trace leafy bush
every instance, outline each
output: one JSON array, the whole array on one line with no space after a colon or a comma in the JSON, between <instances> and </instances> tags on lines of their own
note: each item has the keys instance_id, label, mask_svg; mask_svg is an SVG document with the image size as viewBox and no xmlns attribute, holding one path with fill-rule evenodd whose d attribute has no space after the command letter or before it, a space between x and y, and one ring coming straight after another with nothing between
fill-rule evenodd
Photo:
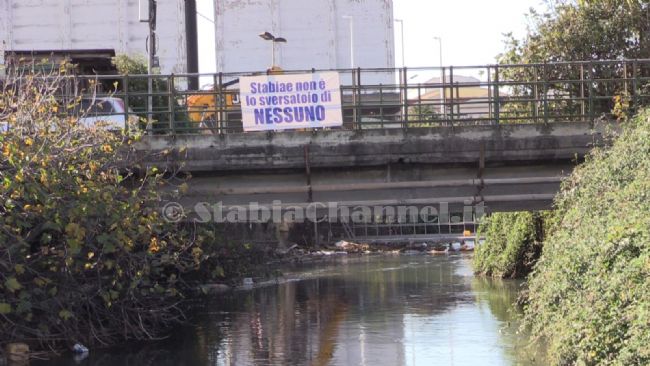
<instances>
[{"instance_id":1,"label":"leafy bush","mask_svg":"<svg viewBox=\"0 0 650 366\"><path fill-rule=\"evenodd\" d=\"M530 115L534 109L542 119L544 114L553 121L565 120L567 116L576 116L582 114L582 107L586 107L588 114L595 117L620 118L628 114L633 114L640 102L647 102L648 77L650 73L648 66L641 63L634 67L632 63L586 64L580 66L573 64L547 66L542 63L561 62L647 59L650 55L650 44L648 15L650 11L650 2L635 0L581 0L577 1L555 0L545 0L546 10L540 13L531 8L528 18L530 22L528 33L523 39L516 39L511 34L507 35L505 52L497 57L499 64L543 64L535 67L502 68L500 72L501 79L521 82L510 90L512 96L531 98L546 95L544 108L537 103L507 102L501 106L502 113L514 118ZM607 81L624 77L632 79L636 74L637 80L633 83L623 83ZM556 96L570 95L574 101L557 101ZM589 83L565 82L569 80L580 80L584 78L598 81ZM590 102L585 106L577 98L587 98ZM544 83L529 83L536 80Z\"/></svg>"},{"instance_id":2,"label":"leafy bush","mask_svg":"<svg viewBox=\"0 0 650 366\"><path fill-rule=\"evenodd\" d=\"M526 308L526 318L536 336L547 339L551 358L556 364L601 365L650 365L650 246L650 111L644 111L626 125L623 132L610 149L596 149L564 185L557 201L555 230L544 243L543 254L529 280L529 303Z\"/></svg>"},{"instance_id":3,"label":"leafy bush","mask_svg":"<svg viewBox=\"0 0 650 366\"><path fill-rule=\"evenodd\" d=\"M523 278L531 271L541 253L542 243L545 231L544 222L549 213L518 212L516 213L496 213L491 215L480 226L478 232L479 237L485 236L486 240L484 244L477 246L473 260L473 265L475 273L488 276L507 278Z\"/></svg>"},{"instance_id":4,"label":"leafy bush","mask_svg":"<svg viewBox=\"0 0 650 366\"><path fill-rule=\"evenodd\" d=\"M148 80L146 76L148 72L146 61L141 57L132 57L125 55L119 55L113 58L112 62L120 75L131 75L126 79L121 79L117 81L117 92L122 93L126 88L129 92L128 105L141 119L144 128L148 119L147 109L148 101ZM154 132L158 133L170 128L171 106L169 96L164 94L170 92L170 81L168 77L159 75L152 75L152 121L153 119L152 128ZM174 113L174 128L179 132L186 132L189 126L188 122L189 118L186 112L186 109L178 96L176 100L172 100ZM126 82L129 85L122 85Z\"/></svg>"},{"instance_id":5,"label":"leafy bush","mask_svg":"<svg viewBox=\"0 0 650 366\"><path fill-rule=\"evenodd\" d=\"M154 338L168 326L177 322L183 314L177 306L185 287L184 276L196 270L205 258L202 247L210 235L167 223L159 217L160 185L164 183L162 175L154 170L137 175L123 168L138 164L130 145L138 138L99 128L87 128L80 125L76 116L70 115L76 105L74 100L67 104L56 98L63 79L61 75L51 75L47 78L31 75L12 75L0 91L0 121L8 123L8 132L0 132L0 343L18 340L38 346L58 347L77 340L86 344L106 344L121 340Z\"/></svg>"}]
</instances>

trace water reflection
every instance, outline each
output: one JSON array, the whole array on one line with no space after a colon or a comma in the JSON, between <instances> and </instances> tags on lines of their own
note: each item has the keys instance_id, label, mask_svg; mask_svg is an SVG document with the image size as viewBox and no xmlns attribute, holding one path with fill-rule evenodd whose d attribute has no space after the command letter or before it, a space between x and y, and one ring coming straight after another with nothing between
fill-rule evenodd
<instances>
[{"instance_id":1,"label":"water reflection","mask_svg":"<svg viewBox=\"0 0 650 366\"><path fill-rule=\"evenodd\" d=\"M458 256L382 256L344 259L305 273L305 279L248 291L239 291L198 304L193 309L193 322L199 325L180 329L170 341L149 346L145 349L114 350L110 352L95 352L79 364L88 365L406 365L491 365L534 364L533 360L517 356L524 347L514 329L512 307L516 294L517 284L500 283L472 278L466 257Z\"/></svg>"},{"instance_id":2,"label":"water reflection","mask_svg":"<svg viewBox=\"0 0 650 366\"><path fill-rule=\"evenodd\" d=\"M501 347L512 365L545 365L545 348L543 344L536 344L532 342L526 331L522 329L520 322L521 310L518 306L512 306L516 301L523 282L519 281L504 281L482 278L475 278L472 282L472 289L477 298L477 306L482 307L487 307L492 315L498 320L501 326L499 330Z\"/></svg>"}]
</instances>

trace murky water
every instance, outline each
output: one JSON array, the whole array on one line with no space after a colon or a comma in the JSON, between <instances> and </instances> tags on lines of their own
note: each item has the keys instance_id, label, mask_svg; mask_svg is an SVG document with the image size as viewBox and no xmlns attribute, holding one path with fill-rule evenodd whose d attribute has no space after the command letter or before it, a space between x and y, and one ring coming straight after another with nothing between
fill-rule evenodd
<instances>
[{"instance_id":1,"label":"murky water","mask_svg":"<svg viewBox=\"0 0 650 366\"><path fill-rule=\"evenodd\" d=\"M75 361L69 356L48 364L73 365L370 365L541 365L538 349L528 345L528 337L517 333L516 311L512 305L517 295L518 283L473 278L468 257L459 255L446 256L374 256L337 259L303 272L298 271L292 275L295 279L282 284L222 295L195 305L192 316L195 325L181 328L167 341L104 351L92 351L87 359Z\"/></svg>"}]
</instances>

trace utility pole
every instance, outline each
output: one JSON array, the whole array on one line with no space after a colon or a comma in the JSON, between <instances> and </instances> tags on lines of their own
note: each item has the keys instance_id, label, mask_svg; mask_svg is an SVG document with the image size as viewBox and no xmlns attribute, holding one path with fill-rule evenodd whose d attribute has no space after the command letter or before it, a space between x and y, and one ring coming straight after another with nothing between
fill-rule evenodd
<instances>
[{"instance_id":1,"label":"utility pole","mask_svg":"<svg viewBox=\"0 0 650 366\"><path fill-rule=\"evenodd\" d=\"M156 22L157 8L156 0L148 0L149 4L148 8L149 12L148 21L149 28L148 49L148 73L147 82L148 86L147 109L147 130L151 133L152 129L153 117L152 113L153 111L153 81L152 77L153 73L153 69L156 63Z\"/></svg>"},{"instance_id":2,"label":"utility pole","mask_svg":"<svg viewBox=\"0 0 650 366\"><path fill-rule=\"evenodd\" d=\"M440 92L440 111L443 117L443 119L446 118L446 109L445 102L446 100L444 84L443 82L444 78L443 57L442 40L441 36L437 36L432 38L438 42L439 46L439 57L440 77L439 81L441 85ZM451 88L451 92L453 95L453 84Z\"/></svg>"},{"instance_id":3,"label":"utility pole","mask_svg":"<svg viewBox=\"0 0 650 366\"><path fill-rule=\"evenodd\" d=\"M345 15L341 17L349 20L350 36L350 57L351 69L354 69L355 65L355 53L354 46L355 48L354 41L354 17L350 15Z\"/></svg>"},{"instance_id":4,"label":"utility pole","mask_svg":"<svg viewBox=\"0 0 650 366\"><path fill-rule=\"evenodd\" d=\"M394 19L395 22L400 23L401 37L401 53L402 63L402 67L406 67L405 60L405 48L404 29L404 23L403 19Z\"/></svg>"},{"instance_id":5,"label":"utility pole","mask_svg":"<svg viewBox=\"0 0 650 366\"><path fill-rule=\"evenodd\" d=\"M187 74L199 74L198 53L197 13L196 0L185 0L185 19L186 41L187 63ZM188 78L188 88L191 90L199 90L199 80L198 76L193 76Z\"/></svg>"}]
</instances>

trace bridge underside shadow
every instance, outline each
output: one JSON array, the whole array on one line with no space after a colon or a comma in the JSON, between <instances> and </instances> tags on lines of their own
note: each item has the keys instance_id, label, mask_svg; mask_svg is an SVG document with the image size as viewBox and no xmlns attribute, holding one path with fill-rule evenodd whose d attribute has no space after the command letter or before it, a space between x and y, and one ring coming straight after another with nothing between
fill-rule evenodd
<instances>
[{"instance_id":1,"label":"bridge underside shadow","mask_svg":"<svg viewBox=\"0 0 650 366\"><path fill-rule=\"evenodd\" d=\"M457 165L440 166L435 164L407 163L397 163L384 166L348 168L319 168L311 170L308 183L304 172L289 171L231 172L218 174L194 173L189 189L180 202L191 211L196 202L219 203L227 210L233 206L257 204L262 207L280 207L284 210L294 208L315 208L321 214L326 213L334 204L340 207L377 206L385 207L408 206L420 207L431 206L438 210L446 208L453 212L462 212L465 207L483 203L487 212L549 209L563 177L571 173L574 165L569 162L535 162L527 164L487 165L482 168Z\"/></svg>"},{"instance_id":2,"label":"bridge underside shadow","mask_svg":"<svg viewBox=\"0 0 650 366\"><path fill-rule=\"evenodd\" d=\"M179 201L190 213L197 203L220 204L224 207L257 204L261 206L298 207L319 207L319 216L328 210L313 203L334 203L340 206L438 206L446 204L449 210L458 212L468 205L484 204L488 212L549 209L563 179L593 146L602 145L607 130L616 127L613 123L592 124L579 122L571 123L477 126L460 126L412 129L302 131L275 133L250 133L223 135L147 136L137 147L145 158L145 165L169 170L190 173L189 189Z\"/></svg>"}]
</instances>

